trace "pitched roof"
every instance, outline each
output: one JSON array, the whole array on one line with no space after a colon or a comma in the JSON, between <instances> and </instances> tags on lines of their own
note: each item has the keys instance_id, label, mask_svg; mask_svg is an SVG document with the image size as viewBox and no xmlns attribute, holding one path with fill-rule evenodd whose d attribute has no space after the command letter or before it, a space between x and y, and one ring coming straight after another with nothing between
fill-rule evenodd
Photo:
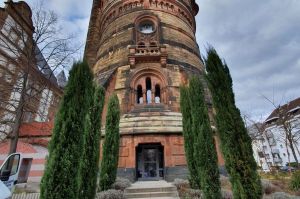
<instances>
[{"instance_id":1,"label":"pitched roof","mask_svg":"<svg viewBox=\"0 0 300 199\"><path fill-rule=\"evenodd\" d=\"M278 114L279 110L283 110L287 112L291 112L295 111L295 114L300 114L300 97L296 99L291 101L286 104L283 105L279 107L274 110L273 111L268 117L265 121L266 121L266 122L276 118L278 118Z\"/></svg>"}]
</instances>

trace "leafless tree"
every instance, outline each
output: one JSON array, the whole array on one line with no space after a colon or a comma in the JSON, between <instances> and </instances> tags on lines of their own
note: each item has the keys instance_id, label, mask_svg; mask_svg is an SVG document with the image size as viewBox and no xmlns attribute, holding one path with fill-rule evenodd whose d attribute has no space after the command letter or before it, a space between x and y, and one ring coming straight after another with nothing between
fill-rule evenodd
<instances>
[{"instance_id":1,"label":"leafless tree","mask_svg":"<svg viewBox=\"0 0 300 199\"><path fill-rule=\"evenodd\" d=\"M279 141L280 141L286 145L286 146L288 157L290 157L290 155L289 148L294 159L298 166L299 168L299 161L297 156L297 152L300 156L300 154L298 146L297 146L300 140L300 115L295 115L295 112L289 108L289 102L284 105L277 104L272 100L265 96L263 96L274 108L275 109L274 114L275 116L274 121L278 129L280 135L278 137ZM299 110L294 110L297 111Z\"/></svg>"},{"instance_id":2,"label":"leafless tree","mask_svg":"<svg viewBox=\"0 0 300 199\"><path fill-rule=\"evenodd\" d=\"M245 114L244 116L244 120L250 137L254 146L256 146L259 151L259 157L264 159L269 170L270 170L272 165L269 164L269 160L266 153L264 147L263 149L264 144L262 143L266 142L264 141L269 142L268 140L264 138L265 136L264 137L266 127L263 120L262 121L262 117L258 120L252 119L252 117L248 115ZM262 167L262 163L260 162L261 163L261 167Z\"/></svg>"},{"instance_id":3,"label":"leafless tree","mask_svg":"<svg viewBox=\"0 0 300 199\"><path fill-rule=\"evenodd\" d=\"M0 84L0 115L0 139L10 139L10 154L16 151L19 135L19 130L24 118L26 114L30 113L45 117L45 110L37 110L37 103L44 103L49 104L49 84L54 77L54 73L69 66L72 61L81 47L75 41L75 36L71 35L66 35L63 28L59 26L58 16L52 11L46 11L44 1L39 1L32 10L32 26L29 21L24 20L18 15L13 17L9 16L5 19L3 27L0 33L0 71L2 78L8 80ZM44 75L34 75L42 72Z\"/></svg>"}]
</instances>

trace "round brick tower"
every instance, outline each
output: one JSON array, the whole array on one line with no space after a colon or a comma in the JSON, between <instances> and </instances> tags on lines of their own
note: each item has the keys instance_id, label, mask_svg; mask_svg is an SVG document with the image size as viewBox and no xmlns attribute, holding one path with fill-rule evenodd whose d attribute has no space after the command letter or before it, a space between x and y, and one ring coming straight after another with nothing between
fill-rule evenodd
<instances>
[{"instance_id":1,"label":"round brick tower","mask_svg":"<svg viewBox=\"0 0 300 199\"><path fill-rule=\"evenodd\" d=\"M182 117L180 111L180 95L179 88L181 84L186 84L188 77L192 74L201 74L204 69L200 56L199 48L196 42L195 33L196 29L195 16L198 12L198 5L193 0L94 0L92 10L85 53L85 57L92 68L97 82L106 88L106 104L110 94L114 92L118 95L122 114L120 124L120 132L121 136L118 175L133 180L163 179L170 181L176 178L184 178L187 174L186 162L184 152L184 143L182 133ZM103 119L105 116L106 108L104 108Z\"/></svg>"}]
</instances>

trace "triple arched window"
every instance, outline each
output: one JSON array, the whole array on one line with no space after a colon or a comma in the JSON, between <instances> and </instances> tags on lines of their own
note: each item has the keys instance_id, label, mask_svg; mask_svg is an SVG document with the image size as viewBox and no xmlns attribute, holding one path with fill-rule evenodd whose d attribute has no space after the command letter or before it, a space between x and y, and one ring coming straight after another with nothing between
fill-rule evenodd
<instances>
[{"instance_id":1,"label":"triple arched window","mask_svg":"<svg viewBox=\"0 0 300 199\"><path fill-rule=\"evenodd\" d=\"M150 104L154 103L157 104L161 103L161 89L160 82L155 81L153 82L151 78L152 77L147 77L143 80L145 81L143 85L142 84L138 84L136 88L136 103L139 104ZM139 82L142 83L144 82ZM143 86L144 84L144 88Z\"/></svg>"}]
</instances>

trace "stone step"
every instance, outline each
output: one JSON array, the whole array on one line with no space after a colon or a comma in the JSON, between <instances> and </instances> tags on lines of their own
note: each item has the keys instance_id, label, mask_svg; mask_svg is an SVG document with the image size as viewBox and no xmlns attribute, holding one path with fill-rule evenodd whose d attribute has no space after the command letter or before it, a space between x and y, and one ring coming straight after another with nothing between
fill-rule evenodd
<instances>
[{"instance_id":1,"label":"stone step","mask_svg":"<svg viewBox=\"0 0 300 199\"><path fill-rule=\"evenodd\" d=\"M165 116L178 117L182 118L182 114L178 112L173 112L169 111L171 112L167 111L169 112L156 112L150 113L152 114L147 113L141 114L143 113L139 113L138 116L141 117L149 117L150 114L150 118L151 117L154 116ZM133 118L137 117L137 114L133 114L129 113L127 114L123 114L125 115L121 118Z\"/></svg>"},{"instance_id":2,"label":"stone step","mask_svg":"<svg viewBox=\"0 0 300 199\"><path fill-rule=\"evenodd\" d=\"M149 198L166 197L178 197L178 196L177 192L171 191L173 192L148 192L132 193L127 193L126 192L125 197L129 199L132 198Z\"/></svg>"},{"instance_id":3,"label":"stone step","mask_svg":"<svg viewBox=\"0 0 300 199\"><path fill-rule=\"evenodd\" d=\"M182 117L177 116L173 115L175 116L164 116L159 115L155 116L149 116L147 117L143 116L133 117L121 118L121 121L119 121L125 123L129 122L146 121L163 121L161 120L166 121L182 121Z\"/></svg>"},{"instance_id":4,"label":"stone step","mask_svg":"<svg viewBox=\"0 0 300 199\"><path fill-rule=\"evenodd\" d=\"M138 181L132 184L130 188L125 189L125 197L129 199L131 198L138 199L154 198L157 199L179 199L177 190L175 186L163 180L158 180L160 181Z\"/></svg>"},{"instance_id":5,"label":"stone step","mask_svg":"<svg viewBox=\"0 0 300 199\"><path fill-rule=\"evenodd\" d=\"M139 114L137 113L152 112L170 112L170 110L168 110L161 108L143 108L139 109L135 109L129 112L135 114L135 113Z\"/></svg>"},{"instance_id":6,"label":"stone step","mask_svg":"<svg viewBox=\"0 0 300 199\"><path fill-rule=\"evenodd\" d=\"M155 127L163 127L167 126L174 127L181 127L182 125L182 121L171 121L173 120L166 121L162 120L158 121L149 120L149 121L130 122L124 123L120 123L120 128L140 127L146 127L150 126Z\"/></svg>"},{"instance_id":7,"label":"stone step","mask_svg":"<svg viewBox=\"0 0 300 199\"><path fill-rule=\"evenodd\" d=\"M169 187L161 187L139 188L129 188L125 190L125 193L135 193L150 192L172 192L177 191L176 187L171 186Z\"/></svg>"},{"instance_id":8,"label":"stone step","mask_svg":"<svg viewBox=\"0 0 300 199\"><path fill-rule=\"evenodd\" d=\"M155 197L155 199L181 199L178 197ZM147 197L145 198L134 198L137 199L150 199Z\"/></svg>"}]
</instances>

